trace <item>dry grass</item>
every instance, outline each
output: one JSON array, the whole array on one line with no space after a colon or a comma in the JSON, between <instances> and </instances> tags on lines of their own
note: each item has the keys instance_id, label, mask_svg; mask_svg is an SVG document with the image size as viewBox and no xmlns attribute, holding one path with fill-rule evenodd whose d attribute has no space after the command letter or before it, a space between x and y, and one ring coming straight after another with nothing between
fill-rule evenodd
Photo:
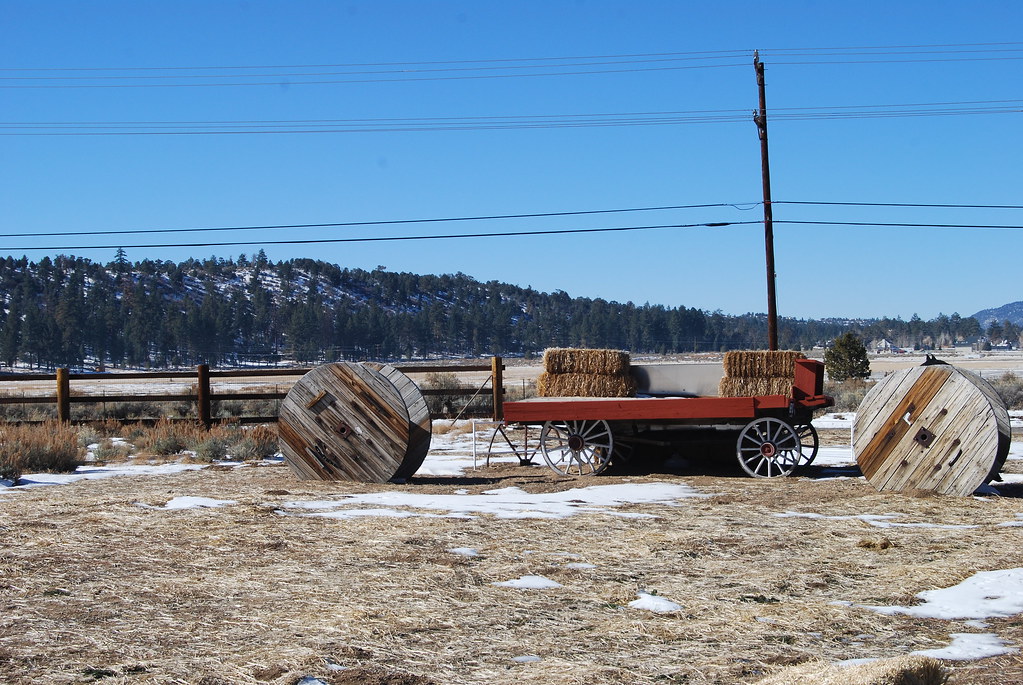
<instances>
[{"instance_id":1,"label":"dry grass","mask_svg":"<svg viewBox=\"0 0 1023 685\"><path fill-rule=\"evenodd\" d=\"M948 644L950 633L976 631L961 622L883 615L835 601L863 604L910 604L918 591L954 585L978 571L1018 566L1021 529L997 527L1021 511L1019 498L923 498L878 492L862 481L660 475L578 481L555 478L542 468L501 466L455 478L417 478L405 486L297 481L280 465L237 469L213 468L157 478L117 478L7 494L0 503L5 542L0 558L0 681L11 683L268 683L292 685L308 674L329 683L548 684L754 683L780 668L809 661L892 656ZM594 512L565 520L474 518L365 518L346 521L275 514L287 501L335 498L361 492L472 493L512 486L533 492L566 490L583 484L684 482L711 496L675 505L629 505L623 511L658 518L627 518ZM953 665L951 684L989 685L1020 680L1023 657L1011 655ZM893 528L879 531L861 521L774 517L785 510L830 515L901 512L903 521L977 525L971 529ZM238 502L224 508L175 511L140 508L188 494ZM683 605L675 614L652 614L627 607L640 591L654 591ZM543 591L516 590L491 584L528 574L542 574L565 587ZM1023 619L991 619L989 630L1016 644L1023 642ZM479 557L456 556L447 549L477 547ZM541 656L539 663L514 663L513 656ZM590 562L594 569L568 569L567 561ZM331 663L351 669L331 672Z\"/></svg>"},{"instance_id":2,"label":"dry grass","mask_svg":"<svg viewBox=\"0 0 1023 685\"><path fill-rule=\"evenodd\" d=\"M838 666L826 663L812 662L788 668L759 682L758 685L802 685L807 682L816 685L942 685L947 682L947 671L938 660L921 656L907 656L852 666Z\"/></svg>"},{"instance_id":3,"label":"dry grass","mask_svg":"<svg viewBox=\"0 0 1023 685\"><path fill-rule=\"evenodd\" d=\"M85 454L85 449L79 442L79 435L77 429L65 424L53 421L39 426L0 425L0 478L17 481L23 472L70 472L75 470Z\"/></svg>"}]
</instances>

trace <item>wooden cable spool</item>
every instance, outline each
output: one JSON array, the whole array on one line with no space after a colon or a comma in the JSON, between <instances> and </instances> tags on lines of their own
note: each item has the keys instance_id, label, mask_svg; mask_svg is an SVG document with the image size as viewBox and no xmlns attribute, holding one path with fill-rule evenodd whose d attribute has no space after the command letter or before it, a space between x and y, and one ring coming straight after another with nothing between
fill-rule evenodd
<instances>
[{"instance_id":1,"label":"wooden cable spool","mask_svg":"<svg viewBox=\"0 0 1023 685\"><path fill-rule=\"evenodd\" d=\"M869 482L880 490L918 490L964 496L996 477L1007 456L1011 437L1008 413L1003 403L989 384L978 376L943 363L927 364L893 373L880 381L865 396L858 409L854 427L853 447L859 467Z\"/></svg>"},{"instance_id":2,"label":"wooden cable spool","mask_svg":"<svg viewBox=\"0 0 1023 685\"><path fill-rule=\"evenodd\" d=\"M421 465L430 443L430 420L425 401L415 384L396 369L388 366L343 362L320 366L310 371L295 384L282 402L278 422L281 451L294 474L302 479L383 482L408 479Z\"/></svg>"},{"instance_id":3,"label":"wooden cable spool","mask_svg":"<svg viewBox=\"0 0 1023 685\"><path fill-rule=\"evenodd\" d=\"M409 479L421 467L429 450L432 436L432 422L428 405L418 386L406 375L392 366L364 361L362 365L377 371L390 381L402 397L409 415L409 438L408 447L401 466L392 479Z\"/></svg>"}]
</instances>

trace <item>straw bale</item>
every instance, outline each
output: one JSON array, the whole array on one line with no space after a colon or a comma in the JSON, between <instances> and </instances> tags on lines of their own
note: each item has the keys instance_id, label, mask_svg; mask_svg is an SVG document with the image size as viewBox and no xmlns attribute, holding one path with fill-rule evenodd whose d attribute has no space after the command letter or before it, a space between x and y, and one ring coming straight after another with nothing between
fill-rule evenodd
<instances>
[{"instance_id":1,"label":"straw bale","mask_svg":"<svg viewBox=\"0 0 1023 685\"><path fill-rule=\"evenodd\" d=\"M916 655L909 655L855 665L832 664L821 662L810 662L787 668L764 679L757 681L757 685L802 685L811 681L817 685L941 685L947 682L948 672L937 659Z\"/></svg>"},{"instance_id":2,"label":"straw bale","mask_svg":"<svg viewBox=\"0 0 1023 685\"><path fill-rule=\"evenodd\" d=\"M537 380L537 387L538 395L542 397L630 397L635 395L636 389L636 381L629 375L608 375L569 373L556 374L542 371Z\"/></svg>"},{"instance_id":3,"label":"straw bale","mask_svg":"<svg viewBox=\"0 0 1023 685\"><path fill-rule=\"evenodd\" d=\"M805 359L805 355L798 351L784 350L768 351L760 350L748 351L729 351L724 354L724 369L726 377L739 378L769 378L786 376L790 378L794 377L794 362L798 359Z\"/></svg>"},{"instance_id":4,"label":"straw bale","mask_svg":"<svg viewBox=\"0 0 1023 685\"><path fill-rule=\"evenodd\" d=\"M556 374L588 374L611 375L625 375L629 373L630 357L629 352L606 349L548 348L544 353L543 359L545 372Z\"/></svg>"},{"instance_id":5,"label":"straw bale","mask_svg":"<svg viewBox=\"0 0 1023 685\"><path fill-rule=\"evenodd\" d=\"M719 384L719 397L744 397L774 395L791 395L793 379L788 377L761 378L757 377L749 378L736 378L727 376L722 378Z\"/></svg>"}]
</instances>

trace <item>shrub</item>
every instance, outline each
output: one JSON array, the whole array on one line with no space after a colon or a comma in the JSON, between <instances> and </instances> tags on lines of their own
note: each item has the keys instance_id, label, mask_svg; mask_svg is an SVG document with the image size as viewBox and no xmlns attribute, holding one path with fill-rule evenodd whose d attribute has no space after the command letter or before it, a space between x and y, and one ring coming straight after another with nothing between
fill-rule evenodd
<instances>
[{"instance_id":1,"label":"shrub","mask_svg":"<svg viewBox=\"0 0 1023 685\"><path fill-rule=\"evenodd\" d=\"M1008 409L1019 409L1023 408L1023 379L1021 379L1011 372L1007 372L1001 378L991 381L991 384Z\"/></svg>"},{"instance_id":2,"label":"shrub","mask_svg":"<svg viewBox=\"0 0 1023 685\"><path fill-rule=\"evenodd\" d=\"M226 458L229 443L223 436L213 435L212 434L199 441L191 447L195 454L196 461L211 462Z\"/></svg>"},{"instance_id":3,"label":"shrub","mask_svg":"<svg viewBox=\"0 0 1023 685\"><path fill-rule=\"evenodd\" d=\"M456 394L449 395L426 395L425 399L432 416L455 416L465 403L466 397ZM433 372L426 374L420 386L422 389L437 390L461 390L463 386L455 374L450 372Z\"/></svg>"},{"instance_id":4,"label":"shrub","mask_svg":"<svg viewBox=\"0 0 1023 685\"><path fill-rule=\"evenodd\" d=\"M856 412L868 390L872 387L871 384L861 379L850 379L842 381L826 381L824 392L835 399L835 406L828 411Z\"/></svg>"},{"instance_id":5,"label":"shrub","mask_svg":"<svg viewBox=\"0 0 1023 685\"><path fill-rule=\"evenodd\" d=\"M228 449L232 457L242 460L255 460L264 459L275 456L279 452L277 431L276 426L260 425L249 429L243 430L240 439Z\"/></svg>"},{"instance_id":6,"label":"shrub","mask_svg":"<svg viewBox=\"0 0 1023 685\"><path fill-rule=\"evenodd\" d=\"M130 455L131 451L130 445L124 442L115 442L110 438L104 438L99 441L98 445L93 451L93 455L96 460L105 462L112 461L123 461Z\"/></svg>"},{"instance_id":7,"label":"shrub","mask_svg":"<svg viewBox=\"0 0 1023 685\"><path fill-rule=\"evenodd\" d=\"M84 456L84 448L78 444L78 431L69 425L52 421L41 425L4 426L0 428L0 477L17 481L24 472L74 472Z\"/></svg>"},{"instance_id":8,"label":"shrub","mask_svg":"<svg viewBox=\"0 0 1023 685\"><path fill-rule=\"evenodd\" d=\"M177 454L197 443L200 438L199 431L204 430L195 424L186 422L173 422L162 419L150 428L143 430L134 442L142 452L155 456L167 456Z\"/></svg>"}]
</instances>

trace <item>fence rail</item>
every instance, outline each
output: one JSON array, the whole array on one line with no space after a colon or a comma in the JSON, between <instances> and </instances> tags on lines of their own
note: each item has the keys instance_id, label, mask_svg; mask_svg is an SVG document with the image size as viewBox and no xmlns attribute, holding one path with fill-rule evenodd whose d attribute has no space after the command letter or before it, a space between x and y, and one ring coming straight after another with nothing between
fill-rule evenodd
<instances>
[{"instance_id":1,"label":"fence rail","mask_svg":"<svg viewBox=\"0 0 1023 685\"><path fill-rule=\"evenodd\" d=\"M94 419L71 419L71 404L94 404L144 402L185 402L195 405L195 420L207 427L226 421L245 423L271 423L277 421L278 416L248 416L219 419L213 416L212 407L214 402L233 400L282 400L288 391L215 392L213 379L285 377L297 379L306 374L311 368L269 369L235 369L215 370L200 364L194 371L72 373L66 368L57 369L55 374L0 374L0 388L5 390L24 382L54 382L55 395L0 395L0 405L55 405L58 422L83 423ZM503 419L503 363L501 357L492 357L489 364L433 365L393 365L407 375L434 373L490 372L489 378L476 388L424 388L420 391L427 397L477 397L487 389L492 400L492 410L486 413L464 410L459 415L466 418L488 417L497 420ZM85 394L80 390L72 391L71 381L134 380L157 380L177 379L195 384L188 393ZM447 412L431 413L432 418L450 418Z\"/></svg>"}]
</instances>

